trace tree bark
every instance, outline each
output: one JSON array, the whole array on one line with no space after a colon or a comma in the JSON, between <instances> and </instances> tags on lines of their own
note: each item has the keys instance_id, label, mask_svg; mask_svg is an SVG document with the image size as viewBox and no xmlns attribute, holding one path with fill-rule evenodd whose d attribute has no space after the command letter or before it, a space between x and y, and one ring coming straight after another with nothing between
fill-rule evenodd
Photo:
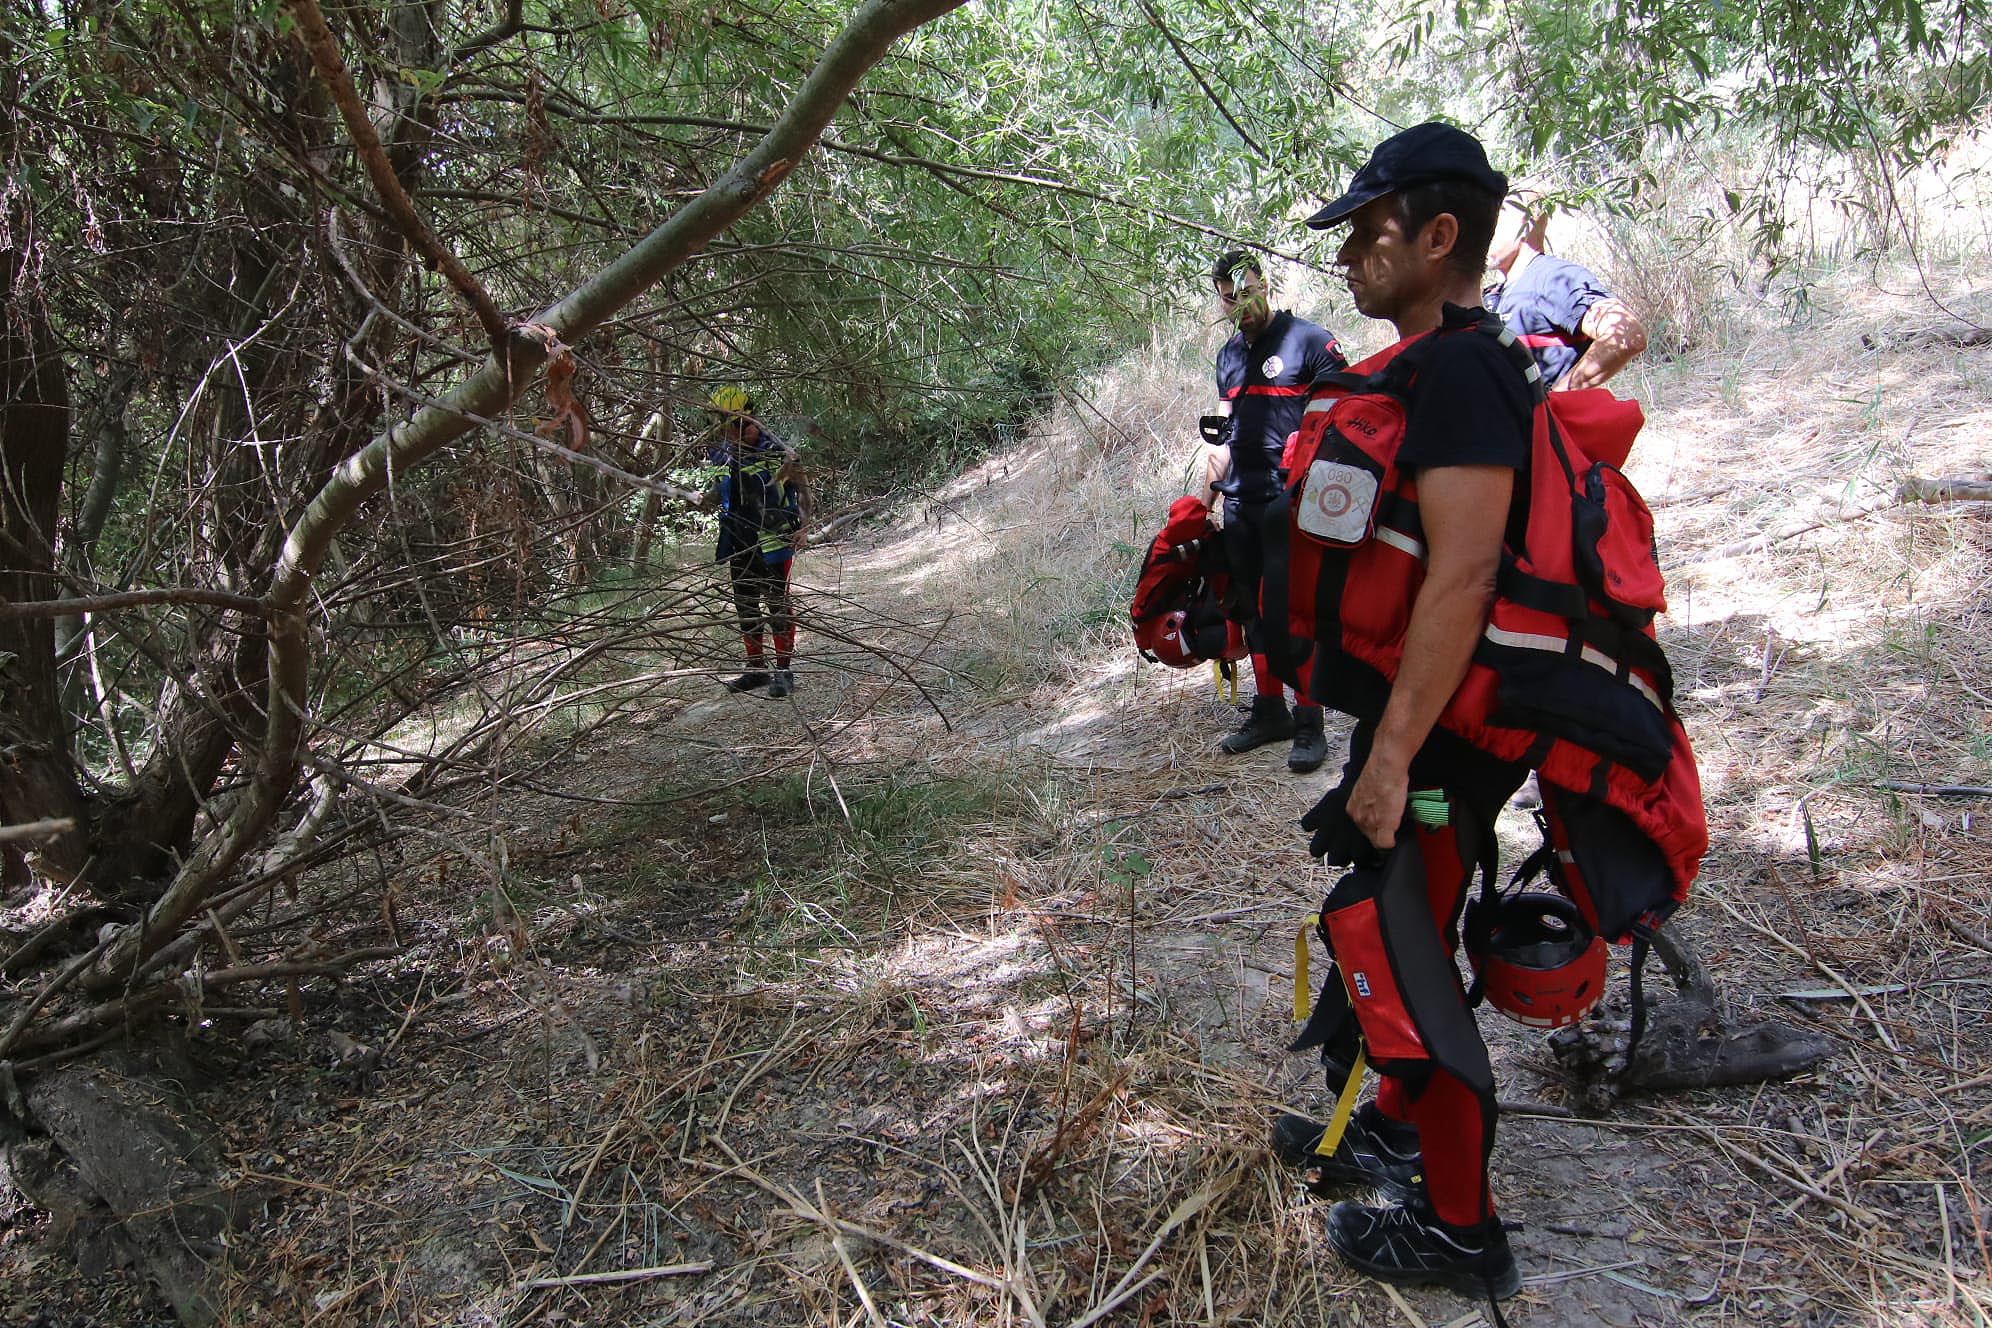
<instances>
[{"instance_id":1,"label":"tree bark","mask_svg":"<svg viewBox=\"0 0 1992 1328\"><path fill-rule=\"evenodd\" d=\"M67 381L41 300L27 275L28 254L20 246L0 255L0 425L0 601L46 600L55 594L54 557L55 533L69 444L70 408ZM55 660L55 632L52 618L0 620L0 820L22 822L56 818L70 820L75 828L32 845L8 844L3 847L6 884L24 885L35 872L57 881L72 881L87 862L84 804L69 751ZM26 245L34 230L18 204L9 230Z\"/></svg>"},{"instance_id":2,"label":"tree bark","mask_svg":"<svg viewBox=\"0 0 1992 1328\"><path fill-rule=\"evenodd\" d=\"M668 417L665 410L659 409L649 416L639 434L636 465L648 473L656 474L668 445L669 429ZM661 503L660 495L653 489L645 493L637 524L631 561L631 570L639 573L646 564Z\"/></svg>"}]
</instances>

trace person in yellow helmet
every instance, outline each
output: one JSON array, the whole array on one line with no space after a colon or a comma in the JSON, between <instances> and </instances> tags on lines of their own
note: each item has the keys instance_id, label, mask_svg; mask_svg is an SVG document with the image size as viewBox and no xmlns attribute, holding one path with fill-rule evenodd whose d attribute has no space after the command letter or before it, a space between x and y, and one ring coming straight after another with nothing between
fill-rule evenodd
<instances>
[{"instance_id":1,"label":"person in yellow helmet","mask_svg":"<svg viewBox=\"0 0 1992 1328\"><path fill-rule=\"evenodd\" d=\"M705 408L715 421L715 441L709 455L715 481L708 500L720 512L716 560L727 565L736 616L744 645L746 670L724 684L735 693L765 689L770 697L790 696L795 686L792 664L796 628L790 584L794 552L803 544L809 523L811 498L796 450L759 423L752 399L744 388L725 384L713 392ZM773 637L772 669L766 655L765 636Z\"/></svg>"}]
</instances>

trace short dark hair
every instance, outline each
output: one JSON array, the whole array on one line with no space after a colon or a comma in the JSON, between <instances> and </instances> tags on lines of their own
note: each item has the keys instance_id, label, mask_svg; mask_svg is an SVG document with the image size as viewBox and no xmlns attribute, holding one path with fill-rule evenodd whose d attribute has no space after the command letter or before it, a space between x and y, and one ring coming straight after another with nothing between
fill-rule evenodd
<instances>
[{"instance_id":1,"label":"short dark hair","mask_svg":"<svg viewBox=\"0 0 1992 1328\"><path fill-rule=\"evenodd\" d=\"M1218 258L1211 269L1210 278L1212 282L1227 281L1235 282L1241 272L1248 272L1263 278L1264 272L1257 256L1243 249L1235 249L1226 252Z\"/></svg>"},{"instance_id":2,"label":"short dark hair","mask_svg":"<svg viewBox=\"0 0 1992 1328\"><path fill-rule=\"evenodd\" d=\"M1502 194L1463 179L1447 178L1411 186L1395 193L1397 218L1407 240L1417 237L1428 223L1442 213L1451 213L1458 221L1458 235L1447 261L1455 271L1478 278L1485 270L1488 252L1496 229L1503 200Z\"/></svg>"}]
</instances>

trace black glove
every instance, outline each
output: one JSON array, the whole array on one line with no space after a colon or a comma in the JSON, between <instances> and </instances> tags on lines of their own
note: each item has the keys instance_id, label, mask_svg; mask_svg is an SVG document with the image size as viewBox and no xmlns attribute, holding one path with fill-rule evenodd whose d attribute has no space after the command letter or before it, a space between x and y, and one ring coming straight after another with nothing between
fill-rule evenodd
<instances>
[{"instance_id":1,"label":"black glove","mask_svg":"<svg viewBox=\"0 0 1992 1328\"><path fill-rule=\"evenodd\" d=\"M1383 864L1383 856L1348 816L1346 808L1353 780L1345 777L1344 781L1324 795L1300 821L1302 829L1310 832L1309 853L1326 861L1329 865L1374 867Z\"/></svg>"}]
</instances>

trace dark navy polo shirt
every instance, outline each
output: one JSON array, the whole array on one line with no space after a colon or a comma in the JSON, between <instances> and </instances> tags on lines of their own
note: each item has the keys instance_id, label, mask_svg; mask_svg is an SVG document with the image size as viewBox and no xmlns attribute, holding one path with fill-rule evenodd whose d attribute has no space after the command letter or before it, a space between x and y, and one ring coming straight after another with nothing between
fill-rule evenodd
<instances>
[{"instance_id":1,"label":"dark navy polo shirt","mask_svg":"<svg viewBox=\"0 0 1992 1328\"><path fill-rule=\"evenodd\" d=\"M1592 343L1579 332L1583 318L1593 304L1610 296L1594 274L1580 265L1545 254L1537 254L1524 266L1519 278L1488 288L1484 294L1487 307L1501 316L1536 358L1545 385L1553 385L1572 369Z\"/></svg>"},{"instance_id":2,"label":"dark navy polo shirt","mask_svg":"<svg viewBox=\"0 0 1992 1328\"><path fill-rule=\"evenodd\" d=\"M1231 446L1232 473L1219 490L1247 502L1270 501L1282 488L1277 468L1288 436L1298 427L1306 405L1307 389L1317 376L1347 367L1334 337L1323 328L1282 309L1248 346L1242 331L1233 334L1217 352L1216 383L1219 396L1233 407L1225 437Z\"/></svg>"}]
</instances>

